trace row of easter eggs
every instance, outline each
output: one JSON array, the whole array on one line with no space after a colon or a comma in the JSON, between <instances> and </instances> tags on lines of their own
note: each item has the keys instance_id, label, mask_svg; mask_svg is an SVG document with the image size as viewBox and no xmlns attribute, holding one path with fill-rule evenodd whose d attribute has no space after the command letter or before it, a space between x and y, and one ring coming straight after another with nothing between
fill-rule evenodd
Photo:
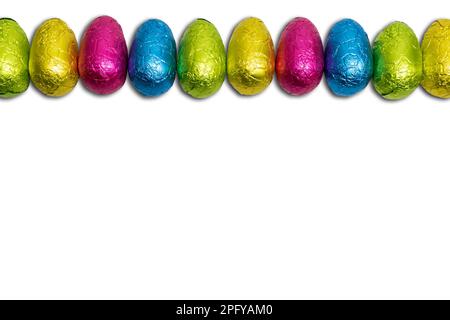
<instances>
[{"instance_id":1,"label":"row of easter eggs","mask_svg":"<svg viewBox=\"0 0 450 320\"><path fill-rule=\"evenodd\" d=\"M194 98L208 98L219 90L227 76L232 87L242 95L254 95L263 91L271 82L275 71L281 88L291 95L301 95L311 92L320 82L324 72L329 89L338 96L351 96L363 90L372 79L377 92L385 98L395 100L407 97L421 84L431 95L442 98L450 98L450 20L443 19L435 21L428 29L424 36L421 48L418 40L412 29L402 22L391 23L377 35L372 49L366 33L358 23L350 19L341 20L331 28L324 50L319 33L313 23L305 18L295 18L287 24L281 35L276 55L270 34L263 22L256 18L246 18L236 26L231 36L227 53L219 33L213 24L203 19L197 19L188 26L181 39L178 50L171 30L163 21L155 19L148 20L138 28L131 46L129 55L122 30L117 21L107 16L101 16L92 21L83 34L79 50L75 35L65 22L56 18L47 20L38 27L32 41L31 48L24 32L15 21L7 18L0 19L0 97L13 97L25 91L28 87L30 78L37 89L48 96L64 96L72 90L80 77L86 88L97 94L110 94L122 87L128 74L134 88L144 96L157 96L165 93L171 88L177 74L182 89Z\"/></svg>"}]
</instances>

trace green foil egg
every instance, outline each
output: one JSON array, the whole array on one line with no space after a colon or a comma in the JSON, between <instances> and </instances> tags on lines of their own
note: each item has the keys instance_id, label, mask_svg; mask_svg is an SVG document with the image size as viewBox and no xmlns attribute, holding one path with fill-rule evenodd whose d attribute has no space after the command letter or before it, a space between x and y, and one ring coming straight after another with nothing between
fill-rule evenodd
<instances>
[{"instance_id":1,"label":"green foil egg","mask_svg":"<svg viewBox=\"0 0 450 320\"><path fill-rule=\"evenodd\" d=\"M178 61L178 66L177 66L179 82L183 90L188 94L195 98L205 98L210 96L217 92L224 82L226 71L226 55L224 45L219 33L213 24L206 20L202 19L197 19L188 26L183 35L179 44Z\"/></svg>"},{"instance_id":2,"label":"green foil egg","mask_svg":"<svg viewBox=\"0 0 450 320\"><path fill-rule=\"evenodd\" d=\"M0 21L0 98L11 98L27 90L29 83L28 63L30 46L27 37L25 33L18 23L11 19L7 18L2 18Z\"/></svg>"},{"instance_id":3,"label":"green foil egg","mask_svg":"<svg viewBox=\"0 0 450 320\"><path fill-rule=\"evenodd\" d=\"M424 78L422 84L423 88L431 95L439 98L446 99L450 98L450 19L441 19L433 22L424 35L422 43L423 65Z\"/></svg>"},{"instance_id":4,"label":"green foil egg","mask_svg":"<svg viewBox=\"0 0 450 320\"><path fill-rule=\"evenodd\" d=\"M418 39L411 28L403 22L393 22L381 31L375 39L373 51L374 63L374 74L373 81L375 89L382 97L391 100L396 100L404 98L410 95L419 85L422 79L422 54Z\"/></svg>"}]
</instances>

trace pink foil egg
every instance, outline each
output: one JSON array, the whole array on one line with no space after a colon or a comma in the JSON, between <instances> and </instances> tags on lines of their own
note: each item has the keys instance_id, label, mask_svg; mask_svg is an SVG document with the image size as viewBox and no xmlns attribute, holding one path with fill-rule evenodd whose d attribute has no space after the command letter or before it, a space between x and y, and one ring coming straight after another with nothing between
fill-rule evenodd
<instances>
[{"instance_id":1,"label":"pink foil egg","mask_svg":"<svg viewBox=\"0 0 450 320\"><path fill-rule=\"evenodd\" d=\"M276 61L276 73L279 84L283 90L292 95L302 95L310 92L315 89L320 82L322 78L324 67L324 51L319 32L311 21L305 18L295 18L288 23L281 35L278 46Z\"/></svg>"},{"instance_id":2,"label":"pink foil egg","mask_svg":"<svg viewBox=\"0 0 450 320\"><path fill-rule=\"evenodd\" d=\"M92 21L85 31L81 39L78 65L80 77L84 85L92 92L103 95L113 93L122 87L126 80L127 70L128 53L125 39L121 27L115 19L107 16L101 16Z\"/></svg>"}]
</instances>

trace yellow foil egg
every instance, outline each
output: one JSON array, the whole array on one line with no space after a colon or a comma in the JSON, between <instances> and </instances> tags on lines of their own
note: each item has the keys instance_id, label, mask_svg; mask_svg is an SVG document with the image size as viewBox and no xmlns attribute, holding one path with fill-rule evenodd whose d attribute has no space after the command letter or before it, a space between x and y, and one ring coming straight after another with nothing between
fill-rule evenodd
<instances>
[{"instance_id":1,"label":"yellow foil egg","mask_svg":"<svg viewBox=\"0 0 450 320\"><path fill-rule=\"evenodd\" d=\"M426 32L422 42L423 64L423 71L424 77L422 83L423 88L430 94L433 96L445 99L450 98L450 19L442 19L433 22Z\"/></svg>"},{"instance_id":2,"label":"yellow foil egg","mask_svg":"<svg viewBox=\"0 0 450 320\"><path fill-rule=\"evenodd\" d=\"M65 22L56 18L46 20L46 21L39 26L34 35L30 51L29 70L31 79L35 87L45 95L59 97L67 94L76 86L78 79L78 71L77 67L78 51L78 47L75 35Z\"/></svg>"},{"instance_id":3,"label":"yellow foil egg","mask_svg":"<svg viewBox=\"0 0 450 320\"><path fill-rule=\"evenodd\" d=\"M243 95L254 95L259 93L268 87L273 78L275 61L274 45L270 34L265 25L260 19L254 18L247 18L240 22L233 31L228 48L227 67L228 79L230 83L236 91Z\"/></svg>"}]
</instances>

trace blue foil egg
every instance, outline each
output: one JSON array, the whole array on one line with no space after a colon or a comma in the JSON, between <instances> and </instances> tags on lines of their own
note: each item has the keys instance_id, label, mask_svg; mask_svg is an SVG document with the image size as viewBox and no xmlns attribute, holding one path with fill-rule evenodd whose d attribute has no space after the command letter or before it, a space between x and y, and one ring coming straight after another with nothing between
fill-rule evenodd
<instances>
[{"instance_id":1,"label":"blue foil egg","mask_svg":"<svg viewBox=\"0 0 450 320\"><path fill-rule=\"evenodd\" d=\"M176 74L176 61L177 57L176 48L176 44L171 29L163 21L156 19L151 19L143 23L138 29L136 33L130 50L128 71L131 82L134 88L141 94L145 96L158 96L168 91L172 86L174 82Z\"/></svg>"},{"instance_id":2,"label":"blue foil egg","mask_svg":"<svg viewBox=\"0 0 450 320\"><path fill-rule=\"evenodd\" d=\"M364 30L356 21L349 19L345 19L336 23L330 30L327 40L325 52L325 74L327 83L330 89L335 95L342 96L351 96L363 90L369 83L373 73L373 59L371 47L368 37Z\"/></svg>"}]
</instances>

